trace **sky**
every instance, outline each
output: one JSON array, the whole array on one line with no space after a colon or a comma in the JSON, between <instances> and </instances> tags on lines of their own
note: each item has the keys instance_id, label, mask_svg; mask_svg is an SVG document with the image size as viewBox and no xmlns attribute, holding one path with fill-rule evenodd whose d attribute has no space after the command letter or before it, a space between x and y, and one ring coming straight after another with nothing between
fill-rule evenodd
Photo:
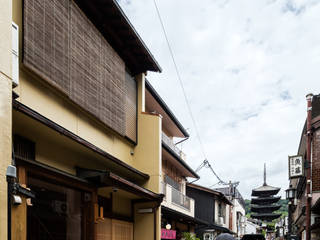
<instances>
[{"instance_id":1,"label":"sky","mask_svg":"<svg viewBox=\"0 0 320 240\"><path fill-rule=\"evenodd\" d=\"M117 0L139 34L163 69L162 74L149 72L147 78L166 102L179 120L192 136L181 147L187 155L187 163L195 170L206 157L223 181L240 181L238 188L245 199L249 199L253 188L263 184L263 164L267 163L267 184L282 188L280 195L284 196L284 190L288 188L288 155L296 155L303 126L306 116L306 96L309 92L320 94L320 1L316 0L189 0L156 0L181 77L185 90L203 145L205 156L202 152L196 134L196 130L189 113L160 23L153 0ZM209 187L219 182L208 169L204 168L198 172L201 178L197 183Z\"/></svg>"}]
</instances>

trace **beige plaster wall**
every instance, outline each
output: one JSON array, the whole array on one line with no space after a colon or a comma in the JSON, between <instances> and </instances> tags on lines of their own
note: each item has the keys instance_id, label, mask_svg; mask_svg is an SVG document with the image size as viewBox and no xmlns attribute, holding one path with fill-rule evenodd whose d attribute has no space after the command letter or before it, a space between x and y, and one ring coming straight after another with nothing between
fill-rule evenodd
<instances>
[{"instance_id":1,"label":"beige plaster wall","mask_svg":"<svg viewBox=\"0 0 320 240\"><path fill-rule=\"evenodd\" d=\"M145 107L144 103L145 99L145 78L143 74L136 77L138 86L138 143L134 150L134 155L133 167L134 167L150 175L150 180L146 183L145 187L157 193L161 193L161 174L162 170L161 143L161 129L162 120L161 116L148 114L144 112Z\"/></svg>"},{"instance_id":2,"label":"beige plaster wall","mask_svg":"<svg viewBox=\"0 0 320 240\"><path fill-rule=\"evenodd\" d=\"M12 0L0 0L0 71L0 239L7 239L7 193L6 170L11 161L11 147L12 143L11 132L11 107L12 86L11 77L11 61L12 63L11 54L12 45L11 34L12 10Z\"/></svg>"},{"instance_id":3,"label":"beige plaster wall","mask_svg":"<svg viewBox=\"0 0 320 240\"><path fill-rule=\"evenodd\" d=\"M140 208L152 208L156 206L152 203L138 203L134 205L134 240L153 240L154 238L154 214L152 213L140 214L136 211ZM156 239L159 240L161 239L161 208L156 209Z\"/></svg>"}]
</instances>

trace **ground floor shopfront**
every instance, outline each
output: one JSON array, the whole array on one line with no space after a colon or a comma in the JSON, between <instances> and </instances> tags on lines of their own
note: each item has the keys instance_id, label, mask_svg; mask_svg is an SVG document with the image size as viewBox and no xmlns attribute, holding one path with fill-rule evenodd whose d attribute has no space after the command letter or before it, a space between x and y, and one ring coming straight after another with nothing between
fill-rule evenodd
<instances>
[{"instance_id":1,"label":"ground floor shopfront","mask_svg":"<svg viewBox=\"0 0 320 240\"><path fill-rule=\"evenodd\" d=\"M176 239L178 240L183 239L183 233L190 233L194 235L202 240L214 240L219 234L224 233L228 233L235 234L227 228L221 226L217 224L211 223L186 215L182 213L166 207L162 205L161 210L161 239Z\"/></svg>"},{"instance_id":2,"label":"ground floor shopfront","mask_svg":"<svg viewBox=\"0 0 320 240\"><path fill-rule=\"evenodd\" d=\"M17 169L17 176L15 184L23 189L29 189L34 197L30 198L16 191L11 194L15 197L9 213L11 218L9 226L13 240L116 240L132 240L137 239L147 240L151 239L160 240L160 220L162 195L153 192L143 187L143 183L148 182L148 176L129 166L119 164L110 156L104 156L102 151L89 145L85 141L78 139L66 130L26 107L19 105L13 112L13 141L14 155L12 163ZM20 198L21 202L15 200Z\"/></svg>"},{"instance_id":3,"label":"ground floor shopfront","mask_svg":"<svg viewBox=\"0 0 320 240\"><path fill-rule=\"evenodd\" d=\"M134 231L140 231L144 228L143 223L145 221L153 222L150 229L146 229L142 231L142 236L147 235L154 239L156 232L156 226L157 222L154 216L158 210L158 205L156 199L146 198L142 198L138 191L134 195L129 191L121 189L119 184L115 183L113 187L104 187L96 188L86 181L73 177L41 164L37 163L36 164L17 159L16 164L19 176L18 175L19 184L29 187L36 198L30 199L23 198L22 203L12 207L12 231L13 239L28 239L32 240L53 239L58 240L67 239L71 240L76 239L86 239L109 240L113 239L130 240L134 239ZM151 209L146 213L139 213L141 209Z\"/></svg>"}]
</instances>

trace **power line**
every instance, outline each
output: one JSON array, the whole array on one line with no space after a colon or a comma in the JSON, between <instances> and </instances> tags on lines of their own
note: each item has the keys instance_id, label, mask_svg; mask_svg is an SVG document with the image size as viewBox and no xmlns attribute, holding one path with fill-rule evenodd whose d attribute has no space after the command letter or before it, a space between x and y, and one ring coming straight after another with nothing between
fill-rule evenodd
<instances>
[{"instance_id":1,"label":"power line","mask_svg":"<svg viewBox=\"0 0 320 240\"><path fill-rule=\"evenodd\" d=\"M174 54L169 41L161 15L159 9L157 5L156 0L153 0L156 11L161 25L166 42L170 53L171 58L173 62L174 66L184 97L188 110L190 116L192 120L195 130L197 138L199 142L202 154L204 158L204 160L201 164L197 169L196 172L200 170L203 166L209 168L214 175L219 181L218 183L221 184L228 184L222 180L216 173L211 166L207 158L206 152L198 130L196 122L193 114L191 108L185 89L183 83L177 64L175 59Z\"/></svg>"},{"instance_id":2,"label":"power line","mask_svg":"<svg viewBox=\"0 0 320 240\"><path fill-rule=\"evenodd\" d=\"M170 54L173 62L174 66L180 85L181 86L185 101L191 118L195 129L197 138L200 144L201 150L202 153L205 160L207 159L206 153L199 133L195 119L192 112L191 107L189 103L183 83L181 77L179 70L176 63L172 48L171 47L164 25L164 24L161 17L159 9L157 5L156 0L153 0L154 4L160 23L165 37Z\"/></svg>"}]
</instances>

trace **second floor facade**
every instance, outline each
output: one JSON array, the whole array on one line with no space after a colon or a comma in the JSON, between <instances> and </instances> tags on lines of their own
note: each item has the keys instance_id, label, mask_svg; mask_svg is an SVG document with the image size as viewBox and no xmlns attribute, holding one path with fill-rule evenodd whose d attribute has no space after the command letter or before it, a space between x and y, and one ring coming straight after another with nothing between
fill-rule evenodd
<instances>
[{"instance_id":1,"label":"second floor facade","mask_svg":"<svg viewBox=\"0 0 320 240\"><path fill-rule=\"evenodd\" d=\"M199 178L199 177L186 162L186 155L179 147L179 142L187 140L189 136L187 132L171 111L167 105L148 81L146 81L146 89L145 93L146 97L146 112L161 116L162 121L161 124L161 171L162 191L165 196L162 205L192 217L194 217L195 201L186 194L187 177L192 178Z\"/></svg>"}]
</instances>

